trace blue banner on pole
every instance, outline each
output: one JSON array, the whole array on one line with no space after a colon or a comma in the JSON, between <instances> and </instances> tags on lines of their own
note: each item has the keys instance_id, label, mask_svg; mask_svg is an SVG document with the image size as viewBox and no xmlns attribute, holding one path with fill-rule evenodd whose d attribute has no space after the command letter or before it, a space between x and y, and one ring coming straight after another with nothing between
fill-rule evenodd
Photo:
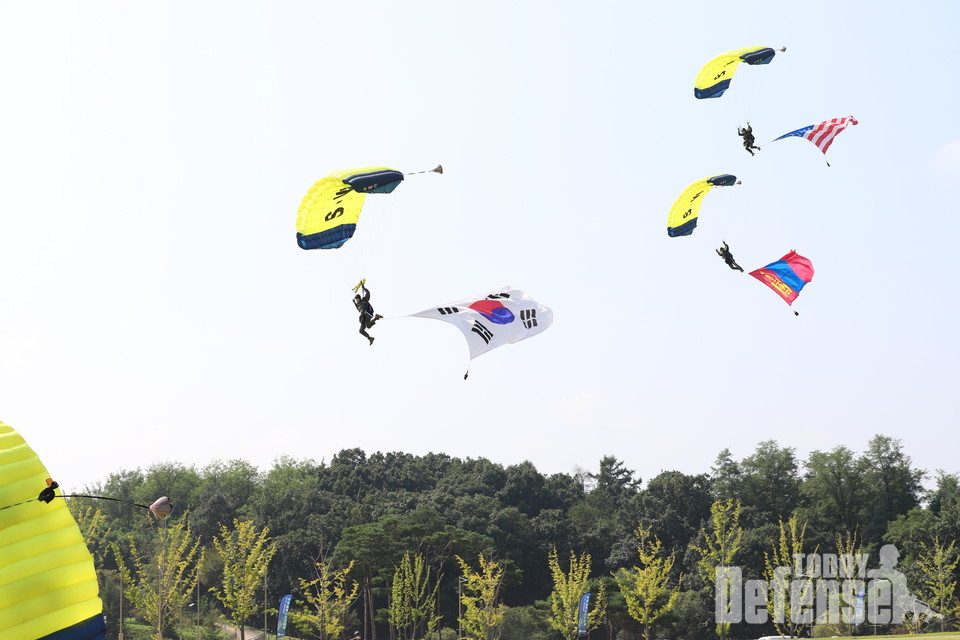
<instances>
[{"instance_id":1,"label":"blue banner on pole","mask_svg":"<svg viewBox=\"0 0 960 640\"><path fill-rule=\"evenodd\" d=\"M865 589L861 588L858 592L855 604L855 611L854 624L858 626L864 621L864 609Z\"/></svg>"},{"instance_id":2,"label":"blue banner on pole","mask_svg":"<svg viewBox=\"0 0 960 640\"><path fill-rule=\"evenodd\" d=\"M588 618L588 610L591 593L589 592L583 594L580 600L578 615L578 636L583 636L587 634Z\"/></svg>"},{"instance_id":3,"label":"blue banner on pole","mask_svg":"<svg viewBox=\"0 0 960 640\"><path fill-rule=\"evenodd\" d=\"M277 639L282 638L286 636L286 629L289 606L292 599L292 594L287 594L281 598L278 615L277 630Z\"/></svg>"}]
</instances>

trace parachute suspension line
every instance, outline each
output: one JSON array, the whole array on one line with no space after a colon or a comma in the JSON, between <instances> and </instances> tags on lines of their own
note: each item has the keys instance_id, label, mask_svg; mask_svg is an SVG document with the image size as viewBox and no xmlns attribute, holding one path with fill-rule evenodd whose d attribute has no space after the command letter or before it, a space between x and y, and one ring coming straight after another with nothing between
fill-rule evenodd
<instances>
[{"instance_id":1,"label":"parachute suspension line","mask_svg":"<svg viewBox=\"0 0 960 640\"><path fill-rule=\"evenodd\" d=\"M743 106L741 113L745 118L747 123L749 123L753 114L753 108L756 91L755 89L757 80L756 73L750 73L749 71L760 71L751 69L745 74L745 84L742 102Z\"/></svg>"},{"instance_id":2,"label":"parachute suspension line","mask_svg":"<svg viewBox=\"0 0 960 640\"><path fill-rule=\"evenodd\" d=\"M725 242L724 238L731 236L730 216L732 207L728 206L728 202L718 202L716 206L717 230L721 238L721 242Z\"/></svg>"},{"instance_id":3,"label":"parachute suspension line","mask_svg":"<svg viewBox=\"0 0 960 640\"><path fill-rule=\"evenodd\" d=\"M746 104L745 110L748 123L753 115L753 110L758 96L767 94L766 85L770 83L763 74L767 70L755 69L756 73L749 74L747 79ZM786 51L786 45L777 50L782 53Z\"/></svg>"},{"instance_id":4,"label":"parachute suspension line","mask_svg":"<svg viewBox=\"0 0 960 640\"><path fill-rule=\"evenodd\" d=\"M733 208L730 203L726 202L722 203L718 203L718 216L718 226L722 236L726 237L730 237L730 213ZM738 180L733 186L742 185L742 180ZM737 229L736 224L732 228Z\"/></svg>"},{"instance_id":5,"label":"parachute suspension line","mask_svg":"<svg viewBox=\"0 0 960 640\"><path fill-rule=\"evenodd\" d=\"M443 168L440 163L436 168L427 170L412 172L403 175L415 175L430 172L434 172L439 174L443 174Z\"/></svg>"},{"instance_id":6,"label":"parachute suspension line","mask_svg":"<svg viewBox=\"0 0 960 640\"><path fill-rule=\"evenodd\" d=\"M364 205L365 216L357 221L357 235L363 229L363 238L358 238L358 243L355 266L364 274L369 274L377 281L376 264L376 256L382 252L382 245L388 242L391 237L388 226L394 218L394 214L398 206L403 210L402 206L397 204L397 198L389 196L368 195Z\"/></svg>"},{"instance_id":7,"label":"parachute suspension line","mask_svg":"<svg viewBox=\"0 0 960 640\"><path fill-rule=\"evenodd\" d=\"M111 497L87 495L83 494L64 494L62 495L52 495L50 499L57 498L85 498L120 502L143 508L149 510L150 506L130 501ZM0 510L3 510L42 500L39 498L33 498L9 505L0 507Z\"/></svg>"},{"instance_id":8,"label":"parachute suspension line","mask_svg":"<svg viewBox=\"0 0 960 640\"><path fill-rule=\"evenodd\" d=\"M755 69L753 73L747 72L744 76L743 107L742 112L745 113L747 123L751 120L757 96L764 94L765 79L762 74L767 70ZM787 50L786 46L782 46L778 51L782 53ZM739 74L737 82L741 82Z\"/></svg>"},{"instance_id":9,"label":"parachute suspension line","mask_svg":"<svg viewBox=\"0 0 960 640\"><path fill-rule=\"evenodd\" d=\"M130 501L108 497L79 494L68 494L56 497L69 498L86 498L104 500L120 502L147 509L149 510L151 506Z\"/></svg>"},{"instance_id":10,"label":"parachute suspension line","mask_svg":"<svg viewBox=\"0 0 960 640\"><path fill-rule=\"evenodd\" d=\"M146 505L126 500L116 498L83 494L66 494L56 495L55 490L59 488L59 484L51 478L47 478L46 482L47 486L40 492L36 498L25 500L11 505L1 506L0 510L23 505L32 502L41 502L48 504L57 498L86 498L113 501L128 504L146 509L152 513L159 520L164 520L171 513L173 506L166 496L160 498L150 505Z\"/></svg>"}]
</instances>

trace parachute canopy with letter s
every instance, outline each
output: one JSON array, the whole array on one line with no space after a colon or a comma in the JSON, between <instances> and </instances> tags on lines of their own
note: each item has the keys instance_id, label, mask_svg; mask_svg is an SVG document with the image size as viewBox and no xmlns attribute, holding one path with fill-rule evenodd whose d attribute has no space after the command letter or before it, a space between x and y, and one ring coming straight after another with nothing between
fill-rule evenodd
<instances>
[{"instance_id":1,"label":"parachute canopy with letter s","mask_svg":"<svg viewBox=\"0 0 960 640\"><path fill-rule=\"evenodd\" d=\"M698 73L695 80L695 97L699 99L718 98L728 89L739 64L743 61L749 65L765 65L771 62L776 53L774 49L767 47L749 47L745 48L729 51L714 58L705 64Z\"/></svg>"},{"instance_id":2,"label":"parachute canopy with letter s","mask_svg":"<svg viewBox=\"0 0 960 640\"><path fill-rule=\"evenodd\" d=\"M366 194L371 193L391 193L405 177L401 172L381 166L373 166L335 172L315 183L303 198L299 207L296 225L298 245L304 249L332 249L339 248L354 235Z\"/></svg>"},{"instance_id":3,"label":"parachute canopy with letter s","mask_svg":"<svg viewBox=\"0 0 960 640\"><path fill-rule=\"evenodd\" d=\"M668 215L668 226L667 230L670 237L684 236L692 234L697 225L699 213L703 198L707 192L715 186L731 186L738 183L736 177L727 173L703 179L692 184L684 190L674 203Z\"/></svg>"}]
</instances>

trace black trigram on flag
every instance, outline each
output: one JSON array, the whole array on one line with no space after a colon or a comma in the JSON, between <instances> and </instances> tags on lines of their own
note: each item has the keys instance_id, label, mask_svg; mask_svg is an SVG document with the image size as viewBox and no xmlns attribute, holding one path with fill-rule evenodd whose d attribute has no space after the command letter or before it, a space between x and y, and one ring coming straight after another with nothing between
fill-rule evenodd
<instances>
[{"instance_id":1,"label":"black trigram on flag","mask_svg":"<svg viewBox=\"0 0 960 640\"><path fill-rule=\"evenodd\" d=\"M520 315L521 320L525 328L530 329L539 325L536 318L536 310L532 309L524 309L526 310L521 310Z\"/></svg>"},{"instance_id":2,"label":"black trigram on flag","mask_svg":"<svg viewBox=\"0 0 960 640\"><path fill-rule=\"evenodd\" d=\"M479 321L475 321L471 331L477 334L484 340L485 344L489 344L490 339L493 337L493 333Z\"/></svg>"},{"instance_id":3,"label":"black trigram on flag","mask_svg":"<svg viewBox=\"0 0 960 640\"><path fill-rule=\"evenodd\" d=\"M492 294L488 294L487 299L509 299L511 294L507 293L496 293Z\"/></svg>"},{"instance_id":4,"label":"black trigram on flag","mask_svg":"<svg viewBox=\"0 0 960 640\"><path fill-rule=\"evenodd\" d=\"M459 308L455 307L443 307L436 310L442 315L454 314L459 312Z\"/></svg>"}]
</instances>

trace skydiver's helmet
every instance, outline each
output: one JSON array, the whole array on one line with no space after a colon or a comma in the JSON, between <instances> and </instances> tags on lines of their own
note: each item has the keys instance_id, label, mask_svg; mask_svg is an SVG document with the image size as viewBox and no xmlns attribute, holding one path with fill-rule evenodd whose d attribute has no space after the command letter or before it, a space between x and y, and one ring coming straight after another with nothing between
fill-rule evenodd
<instances>
[{"instance_id":1,"label":"skydiver's helmet","mask_svg":"<svg viewBox=\"0 0 960 640\"><path fill-rule=\"evenodd\" d=\"M355 294L353 301L355 305L358 309L360 308L362 303L362 299L360 295L358 293L356 296Z\"/></svg>"}]
</instances>

